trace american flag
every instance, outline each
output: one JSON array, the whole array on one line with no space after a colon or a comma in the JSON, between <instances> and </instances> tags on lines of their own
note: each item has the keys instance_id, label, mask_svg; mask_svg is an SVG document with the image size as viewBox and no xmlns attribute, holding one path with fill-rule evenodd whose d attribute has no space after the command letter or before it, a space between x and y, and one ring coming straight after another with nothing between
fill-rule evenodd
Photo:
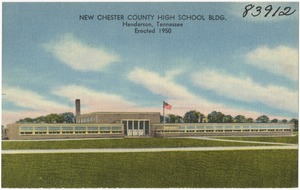
<instances>
[{"instance_id":1,"label":"american flag","mask_svg":"<svg viewBox=\"0 0 300 190\"><path fill-rule=\"evenodd\" d=\"M167 103L163 101L163 108L165 108L169 110L173 109L172 108L172 105Z\"/></svg>"}]
</instances>

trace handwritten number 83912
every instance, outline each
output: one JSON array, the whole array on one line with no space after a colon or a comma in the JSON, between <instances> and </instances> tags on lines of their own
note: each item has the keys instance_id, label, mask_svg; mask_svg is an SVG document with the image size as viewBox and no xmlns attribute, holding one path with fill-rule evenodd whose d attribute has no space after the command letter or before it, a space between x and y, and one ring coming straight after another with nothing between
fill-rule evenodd
<instances>
[{"instance_id":1,"label":"handwritten number 83912","mask_svg":"<svg viewBox=\"0 0 300 190\"><path fill-rule=\"evenodd\" d=\"M272 17L279 16L289 16L293 14L297 10L294 10L292 11L291 7L280 8L282 7L280 5L276 10L276 8L274 9L272 5L265 6L265 7L253 5L254 4L247 4L249 5L245 6L245 10L243 14L243 17L246 17L250 12L253 17L256 17L262 14L263 15L264 13L264 17L268 17L268 16L272 15Z\"/></svg>"}]
</instances>

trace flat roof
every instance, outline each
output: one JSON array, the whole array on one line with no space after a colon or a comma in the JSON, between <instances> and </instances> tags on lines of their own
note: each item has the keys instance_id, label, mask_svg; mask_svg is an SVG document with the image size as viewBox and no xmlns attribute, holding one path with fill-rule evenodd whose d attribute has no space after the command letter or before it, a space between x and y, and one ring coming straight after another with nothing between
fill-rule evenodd
<instances>
[{"instance_id":1,"label":"flat roof","mask_svg":"<svg viewBox=\"0 0 300 190\"><path fill-rule=\"evenodd\" d=\"M89 115L96 114L160 114L160 112L92 112L90 113L80 114L79 116Z\"/></svg>"}]
</instances>

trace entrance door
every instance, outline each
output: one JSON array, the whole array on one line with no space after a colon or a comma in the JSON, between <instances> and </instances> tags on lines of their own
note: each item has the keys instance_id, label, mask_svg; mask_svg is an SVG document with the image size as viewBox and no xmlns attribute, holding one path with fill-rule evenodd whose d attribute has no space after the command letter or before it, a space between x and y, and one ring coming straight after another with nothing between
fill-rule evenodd
<instances>
[{"instance_id":1,"label":"entrance door","mask_svg":"<svg viewBox=\"0 0 300 190\"><path fill-rule=\"evenodd\" d=\"M124 135L127 136L142 136L149 135L149 120L123 120L122 122L124 126Z\"/></svg>"}]
</instances>

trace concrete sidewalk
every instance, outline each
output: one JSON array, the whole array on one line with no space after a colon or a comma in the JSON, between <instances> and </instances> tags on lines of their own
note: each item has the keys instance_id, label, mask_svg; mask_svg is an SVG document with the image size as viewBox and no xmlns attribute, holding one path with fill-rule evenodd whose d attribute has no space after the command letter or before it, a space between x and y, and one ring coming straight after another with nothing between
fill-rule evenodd
<instances>
[{"instance_id":1,"label":"concrete sidewalk","mask_svg":"<svg viewBox=\"0 0 300 190\"><path fill-rule=\"evenodd\" d=\"M194 147L172 148L127 148L117 149L119 148L113 149L63 149L31 150L2 150L2 154L40 154L61 153L121 153L142 152L163 152L184 151L224 151L245 150L277 150L298 149L298 146L237 146L233 147Z\"/></svg>"}]
</instances>

